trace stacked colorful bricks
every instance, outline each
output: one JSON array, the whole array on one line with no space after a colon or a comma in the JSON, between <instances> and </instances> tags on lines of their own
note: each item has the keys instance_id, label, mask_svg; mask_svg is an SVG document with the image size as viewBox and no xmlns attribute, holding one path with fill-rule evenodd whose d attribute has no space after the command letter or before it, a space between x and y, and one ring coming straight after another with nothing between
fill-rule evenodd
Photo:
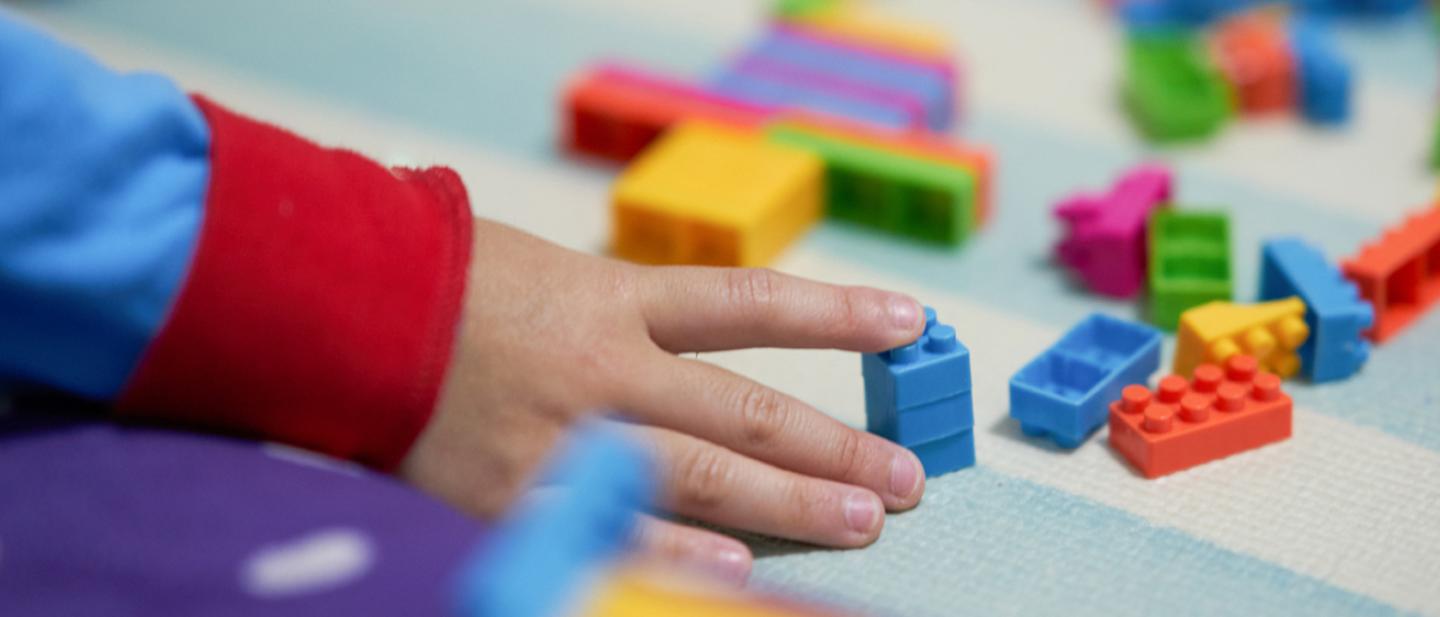
<instances>
[{"instance_id":1,"label":"stacked colorful bricks","mask_svg":"<svg viewBox=\"0 0 1440 617\"><path fill-rule=\"evenodd\" d=\"M992 158L985 150L956 143L941 136L955 124L960 97L959 74L946 39L922 27L885 19L852 2L781 2L777 17L763 34L702 83L692 83L613 63L599 65L574 78L564 95L564 145L574 153L620 163L638 162L624 172L613 198L613 249L618 256L653 263L699 263L719 265L764 265L781 251L697 250L696 230L716 227L700 198L713 174L696 168L696 160L670 160L696 148L652 147L671 128L691 119L705 122L711 134L753 134L747 153L731 148L729 157L767 156L759 140L781 149L806 151L819 158L824 169L820 190L792 188L813 181L808 171L768 185L793 191L784 195L745 193L746 202L792 203L796 192L819 195L828 217L896 237L939 246L956 246L974 233L989 216ZM765 240L724 239L723 244L737 246L749 243L781 248L802 233L809 224L777 231ZM769 227L727 224L728 233L744 236ZM662 184L654 182L654 169L665 168L670 179ZM645 184L657 190L625 190ZM798 216L785 219L813 221L816 217Z\"/></svg>"},{"instance_id":2,"label":"stacked colorful bricks","mask_svg":"<svg viewBox=\"0 0 1440 617\"><path fill-rule=\"evenodd\" d=\"M1295 111L1312 123L1329 125L1345 123L1350 113L1351 71L1323 21L1305 15L1290 19L1269 11L1240 12L1252 3L1239 1L1201 2L1194 0L1130 0L1121 9L1128 28L1124 97L1130 114L1141 132L1154 141L1176 141L1206 138L1216 133L1235 111L1251 117Z\"/></svg>"},{"instance_id":3,"label":"stacked colorful bricks","mask_svg":"<svg viewBox=\"0 0 1440 617\"><path fill-rule=\"evenodd\" d=\"M913 450L922 463L929 477L972 466L975 462L973 427L974 421L969 351L957 340L954 327L938 322L934 310L927 307L925 333L915 342L889 351L862 355L862 372L864 380L867 430Z\"/></svg>"}]
</instances>

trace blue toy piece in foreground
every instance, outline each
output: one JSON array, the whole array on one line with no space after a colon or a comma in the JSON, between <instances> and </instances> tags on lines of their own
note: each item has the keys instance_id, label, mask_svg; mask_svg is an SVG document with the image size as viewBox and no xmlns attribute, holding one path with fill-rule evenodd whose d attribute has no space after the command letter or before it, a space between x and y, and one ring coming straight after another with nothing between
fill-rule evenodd
<instances>
[{"instance_id":1,"label":"blue toy piece in foreground","mask_svg":"<svg viewBox=\"0 0 1440 617\"><path fill-rule=\"evenodd\" d=\"M1360 297L1356 285L1344 278L1338 269L1327 261L1321 252L1298 238L1286 237L1267 240L1263 246L1259 297L1262 301L1299 296L1306 305L1305 322L1312 333L1297 351L1301 361L1301 374L1317 383L1347 378L1359 370L1369 357L1370 344L1362 334L1374 323L1373 307Z\"/></svg>"},{"instance_id":2,"label":"blue toy piece in foreground","mask_svg":"<svg viewBox=\"0 0 1440 617\"><path fill-rule=\"evenodd\" d=\"M1315 18L1296 18L1291 26L1290 35L1292 54L1296 61L1300 111L1308 121L1320 124L1342 124L1349 118L1352 85L1351 68L1341 55L1335 42L1326 26Z\"/></svg>"},{"instance_id":3,"label":"blue toy piece in foreground","mask_svg":"<svg viewBox=\"0 0 1440 617\"><path fill-rule=\"evenodd\" d=\"M1145 384L1159 366L1161 332L1153 327L1095 313L1075 325L1055 344L1019 370L1010 380L1010 415L1019 421L1026 435L1047 436L1064 448L1076 448L1107 420L1109 403L1120 398L1123 387L1135 384Z\"/></svg>"},{"instance_id":4,"label":"blue toy piece in foreground","mask_svg":"<svg viewBox=\"0 0 1440 617\"><path fill-rule=\"evenodd\" d=\"M615 429L596 422L581 423L558 449L559 455L548 466L540 484L548 491L544 498L522 503L520 507L506 515L486 542L482 543L459 575L456 614L465 617L546 617L563 613L589 590L588 584L629 550L638 513L648 509L657 491L657 474L646 452Z\"/></svg>"},{"instance_id":5,"label":"blue toy piece in foreground","mask_svg":"<svg viewBox=\"0 0 1440 617\"><path fill-rule=\"evenodd\" d=\"M913 343L881 353L862 355L868 430L909 448L920 458L928 477L974 465L975 460L973 437L973 414L969 351L957 340L953 327L938 322L933 310L927 306L925 332Z\"/></svg>"}]
</instances>

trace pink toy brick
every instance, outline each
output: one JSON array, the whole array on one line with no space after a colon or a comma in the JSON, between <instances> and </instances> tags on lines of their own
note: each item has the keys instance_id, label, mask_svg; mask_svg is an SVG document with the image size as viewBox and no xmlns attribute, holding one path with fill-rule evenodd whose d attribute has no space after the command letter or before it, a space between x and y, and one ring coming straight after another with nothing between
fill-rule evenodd
<instances>
[{"instance_id":1,"label":"pink toy brick","mask_svg":"<svg viewBox=\"0 0 1440 617\"><path fill-rule=\"evenodd\" d=\"M943 78L951 92L958 92L961 72L957 64L950 58L910 53L863 44L848 38L831 35L814 29L795 24L778 23L771 25L773 29L784 32L788 35L812 40L849 49L855 52L894 62L903 62L926 68L935 72Z\"/></svg>"},{"instance_id":2,"label":"pink toy brick","mask_svg":"<svg viewBox=\"0 0 1440 617\"><path fill-rule=\"evenodd\" d=\"M1076 273L1089 288L1101 294L1118 298L1129 298L1141 290L1145 279L1146 247L1146 226L1150 212L1171 199L1172 175L1168 168L1154 164L1137 166L1121 178L1106 196L1078 193L1056 205L1054 215L1066 226L1065 236L1057 246L1057 255L1060 261Z\"/></svg>"},{"instance_id":3,"label":"pink toy brick","mask_svg":"<svg viewBox=\"0 0 1440 617\"><path fill-rule=\"evenodd\" d=\"M747 57L735 61L731 66L732 70L813 89L851 100L860 101L901 111L908 120L911 128L917 130L925 130L927 115L924 102L903 92L871 85L860 81L833 77L787 66L783 64L756 57Z\"/></svg>"}]
</instances>

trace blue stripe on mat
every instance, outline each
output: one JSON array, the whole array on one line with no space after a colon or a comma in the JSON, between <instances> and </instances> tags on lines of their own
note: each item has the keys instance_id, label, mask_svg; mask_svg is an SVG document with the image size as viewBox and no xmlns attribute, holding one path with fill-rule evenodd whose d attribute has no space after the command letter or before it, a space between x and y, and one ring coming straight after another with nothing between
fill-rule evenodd
<instances>
[{"instance_id":1,"label":"blue stripe on mat","mask_svg":"<svg viewBox=\"0 0 1440 617\"><path fill-rule=\"evenodd\" d=\"M1178 615L1248 614L1253 615L1387 615L1399 612L1392 607L1258 559L1229 551L1175 530L1155 526L1136 516L1052 489L990 471L982 466L931 480L923 504L915 511L889 516L881 540L863 551L832 551L758 541L757 552L770 557L757 561L755 576L762 585L798 589L826 602L853 603L877 614L913 617L967 614L1103 616L1151 614ZM1146 599L1163 598L1163 605L1146 603Z\"/></svg>"}]
</instances>

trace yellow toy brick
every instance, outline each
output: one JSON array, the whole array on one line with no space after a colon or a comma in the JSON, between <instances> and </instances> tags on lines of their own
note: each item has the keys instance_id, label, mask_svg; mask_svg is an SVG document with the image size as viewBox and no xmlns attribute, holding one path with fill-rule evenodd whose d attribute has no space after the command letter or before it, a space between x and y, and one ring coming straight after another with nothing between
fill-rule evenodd
<instances>
[{"instance_id":1,"label":"yellow toy brick","mask_svg":"<svg viewBox=\"0 0 1440 617\"><path fill-rule=\"evenodd\" d=\"M642 263L735 266L764 266L819 219L823 201L823 164L816 155L797 148L767 142L762 135L745 129L689 120L671 129L622 174L612 193L612 251L621 258Z\"/></svg>"},{"instance_id":2,"label":"yellow toy brick","mask_svg":"<svg viewBox=\"0 0 1440 617\"><path fill-rule=\"evenodd\" d=\"M940 31L922 24L898 19L857 3L842 2L789 18L789 20L834 36L916 55L947 57L952 57L952 47L948 37Z\"/></svg>"},{"instance_id":3,"label":"yellow toy brick","mask_svg":"<svg viewBox=\"0 0 1440 617\"><path fill-rule=\"evenodd\" d=\"M1221 364L1232 356L1242 353L1256 358L1264 368L1282 377L1292 377L1302 365L1296 351L1307 339L1310 333L1303 319L1307 307L1299 297L1291 297L1281 300L1244 306L1225 301L1214 301L1185 311L1181 316L1172 373L1183 375L1192 373L1196 366L1204 363Z\"/></svg>"}]
</instances>

